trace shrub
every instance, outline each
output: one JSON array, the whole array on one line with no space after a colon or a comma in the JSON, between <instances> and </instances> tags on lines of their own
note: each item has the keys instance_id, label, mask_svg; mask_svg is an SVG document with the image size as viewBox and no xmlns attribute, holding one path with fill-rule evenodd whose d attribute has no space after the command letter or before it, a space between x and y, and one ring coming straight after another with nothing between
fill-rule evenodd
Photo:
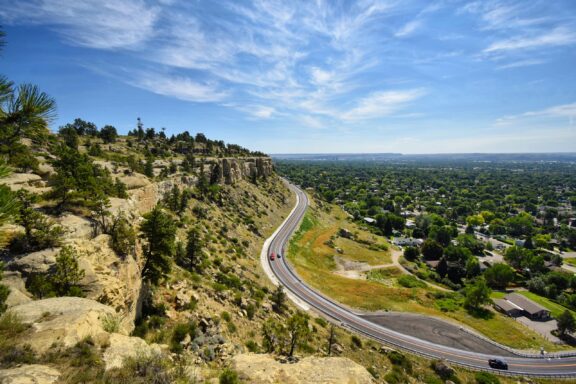
<instances>
[{"instance_id":1,"label":"shrub","mask_svg":"<svg viewBox=\"0 0 576 384\"><path fill-rule=\"evenodd\" d=\"M136 233L134 229L130 224L122 211L113 220L110 232L111 238L111 246L113 250L123 257L127 256L133 253L135 249L136 237Z\"/></svg>"},{"instance_id":2,"label":"shrub","mask_svg":"<svg viewBox=\"0 0 576 384\"><path fill-rule=\"evenodd\" d=\"M358 348L362 348L362 343L361 339L357 336L352 334L351 339L353 346L357 347Z\"/></svg>"},{"instance_id":3,"label":"shrub","mask_svg":"<svg viewBox=\"0 0 576 384\"><path fill-rule=\"evenodd\" d=\"M119 316L115 314L108 314L102 318L101 322L104 330L109 333L117 333L119 332L121 320Z\"/></svg>"},{"instance_id":4,"label":"shrub","mask_svg":"<svg viewBox=\"0 0 576 384\"><path fill-rule=\"evenodd\" d=\"M31 347L30 345L26 344L22 346L17 346L13 345L1 351L1 359L2 365L6 366L10 366L22 364L32 364L36 362L37 358L35 351Z\"/></svg>"},{"instance_id":5,"label":"shrub","mask_svg":"<svg viewBox=\"0 0 576 384\"><path fill-rule=\"evenodd\" d=\"M245 345L247 348L249 352L257 353L259 351L259 347L257 343L254 340L250 339L251 340L246 341Z\"/></svg>"},{"instance_id":6,"label":"shrub","mask_svg":"<svg viewBox=\"0 0 576 384\"><path fill-rule=\"evenodd\" d=\"M100 359L97 348L95 345L94 340L90 337L86 337L68 350L66 353L71 359L71 364L74 366L85 366L94 367L102 365L102 361Z\"/></svg>"},{"instance_id":7,"label":"shrub","mask_svg":"<svg viewBox=\"0 0 576 384\"><path fill-rule=\"evenodd\" d=\"M406 356L399 352L395 351L392 351L387 355L391 363L396 366L399 367L403 368L407 373L411 373L412 371L412 365L410 361Z\"/></svg>"},{"instance_id":8,"label":"shrub","mask_svg":"<svg viewBox=\"0 0 576 384\"><path fill-rule=\"evenodd\" d=\"M248 319L253 320L254 317L257 309L255 305L251 303L246 307L246 310Z\"/></svg>"},{"instance_id":9,"label":"shrub","mask_svg":"<svg viewBox=\"0 0 576 384\"><path fill-rule=\"evenodd\" d=\"M498 377L493 374L486 372L477 372L475 375L475 379L477 384L500 384L500 381Z\"/></svg>"},{"instance_id":10,"label":"shrub","mask_svg":"<svg viewBox=\"0 0 576 384\"><path fill-rule=\"evenodd\" d=\"M398 367L394 366L390 372L386 374L384 378L387 384L403 384L408 382L408 379L404 372L400 369Z\"/></svg>"},{"instance_id":11,"label":"shrub","mask_svg":"<svg viewBox=\"0 0 576 384\"><path fill-rule=\"evenodd\" d=\"M323 327L326 327L328 324L328 322L324 319L320 317L316 317L314 320L316 323Z\"/></svg>"},{"instance_id":12,"label":"shrub","mask_svg":"<svg viewBox=\"0 0 576 384\"><path fill-rule=\"evenodd\" d=\"M238 375L236 372L228 368L227 368L223 370L219 376L219 384L239 384L240 382Z\"/></svg>"},{"instance_id":13,"label":"shrub","mask_svg":"<svg viewBox=\"0 0 576 384\"><path fill-rule=\"evenodd\" d=\"M231 321L231 317L230 313L229 313L225 311L221 313L221 317L224 321L229 322Z\"/></svg>"},{"instance_id":14,"label":"shrub","mask_svg":"<svg viewBox=\"0 0 576 384\"><path fill-rule=\"evenodd\" d=\"M183 348L181 343L186 337L188 335L193 339L195 335L196 329L196 322L190 322L188 323L181 323L176 325L173 329L170 345L170 350L173 352L178 353L182 352Z\"/></svg>"},{"instance_id":15,"label":"shrub","mask_svg":"<svg viewBox=\"0 0 576 384\"><path fill-rule=\"evenodd\" d=\"M122 384L127 383L142 384L146 383L165 384L172 383L176 379L170 371L170 365L168 361L164 356L155 354L151 355L140 355L136 357L126 359L122 368L110 370L104 377L104 382L112 384Z\"/></svg>"},{"instance_id":16,"label":"shrub","mask_svg":"<svg viewBox=\"0 0 576 384\"><path fill-rule=\"evenodd\" d=\"M408 288L422 288L426 287L426 284L415 277L411 275L404 275L398 278L398 283L402 286Z\"/></svg>"}]
</instances>

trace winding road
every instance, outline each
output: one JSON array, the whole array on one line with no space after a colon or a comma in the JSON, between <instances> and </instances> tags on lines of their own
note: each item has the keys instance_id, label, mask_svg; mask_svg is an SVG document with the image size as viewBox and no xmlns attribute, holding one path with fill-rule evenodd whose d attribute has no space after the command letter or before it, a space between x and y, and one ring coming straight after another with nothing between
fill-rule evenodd
<instances>
[{"instance_id":1,"label":"winding road","mask_svg":"<svg viewBox=\"0 0 576 384\"><path fill-rule=\"evenodd\" d=\"M297 195L297 202L295 208L277 230L265 243L261 259L265 270L268 274L272 273L271 278L284 287L291 298L301 307L310 308L344 328L363 335L381 343L398 348L433 359L443 359L452 363L478 370L491 371L495 373L525 376L556 377L576 377L576 351L570 353L556 354L550 354L546 356L504 352L507 348L501 347L503 353L499 356L491 355L476 351L459 349L421 339L416 337L398 332L369 320L370 316L357 312L338 303L323 295L305 284L294 271L284 256L288 243L289 239L297 229L306 211L308 204L308 198L305 193L294 185L288 184L289 188ZM500 357L509 363L509 371L499 371L491 369L488 365L488 358ZM282 254L283 257L272 260L267 256L273 252Z\"/></svg>"}]
</instances>

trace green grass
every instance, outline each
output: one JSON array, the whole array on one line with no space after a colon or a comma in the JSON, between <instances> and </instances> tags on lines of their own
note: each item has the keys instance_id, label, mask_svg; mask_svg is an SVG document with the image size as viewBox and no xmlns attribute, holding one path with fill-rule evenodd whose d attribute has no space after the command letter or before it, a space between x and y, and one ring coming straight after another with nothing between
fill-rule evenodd
<instances>
[{"instance_id":1,"label":"green grass","mask_svg":"<svg viewBox=\"0 0 576 384\"><path fill-rule=\"evenodd\" d=\"M370 270L367 274L367 278L370 280L376 280L374 281L396 278L402 275L402 271L401 271L396 267L386 267L388 268L383 268Z\"/></svg>"},{"instance_id":2,"label":"green grass","mask_svg":"<svg viewBox=\"0 0 576 384\"><path fill-rule=\"evenodd\" d=\"M339 255L341 257L353 261L364 262L370 265L379 265L391 263L390 251L380 251L369 249L367 245L359 243L353 240L345 238L339 238L335 240L335 245L343 250L343 254Z\"/></svg>"},{"instance_id":3,"label":"green grass","mask_svg":"<svg viewBox=\"0 0 576 384\"><path fill-rule=\"evenodd\" d=\"M493 299L502 299L506 296L507 292L493 291L490 296Z\"/></svg>"},{"instance_id":4,"label":"green grass","mask_svg":"<svg viewBox=\"0 0 576 384\"><path fill-rule=\"evenodd\" d=\"M560 316L567 308L546 298L529 291L518 291L516 292L530 299L546 308L550 310L553 317L556 318ZM570 310L572 315L576 316L576 312Z\"/></svg>"},{"instance_id":5,"label":"green grass","mask_svg":"<svg viewBox=\"0 0 576 384\"><path fill-rule=\"evenodd\" d=\"M563 261L564 263L574 266L576 266L576 258L564 258Z\"/></svg>"},{"instance_id":6,"label":"green grass","mask_svg":"<svg viewBox=\"0 0 576 384\"><path fill-rule=\"evenodd\" d=\"M437 305L434 293L439 292L428 286L416 288L406 288L399 285L389 286L378 281L353 279L335 274L334 249L325 244L342 226L342 219L335 218L334 211L339 210L335 207L333 212L327 213L317 210L310 209L297 235L290 242L288 257L303 280L315 288L337 301L349 306L369 311L388 310L418 313L451 319L464 324L478 331L491 339L511 347L520 349L537 348L542 345L548 350L556 350L560 347L554 345L523 325L499 313L491 312L492 316L488 319L475 317L469 314L463 309L458 300L445 300ZM375 271L371 273L386 275L393 272L386 269L382 271ZM398 276L390 278L396 280Z\"/></svg>"}]
</instances>

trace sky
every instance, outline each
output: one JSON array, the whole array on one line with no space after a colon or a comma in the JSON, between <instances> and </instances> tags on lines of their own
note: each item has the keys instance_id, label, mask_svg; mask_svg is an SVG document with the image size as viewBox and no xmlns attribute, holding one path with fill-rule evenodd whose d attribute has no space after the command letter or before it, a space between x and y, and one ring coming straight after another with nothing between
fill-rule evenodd
<instances>
[{"instance_id":1,"label":"sky","mask_svg":"<svg viewBox=\"0 0 576 384\"><path fill-rule=\"evenodd\" d=\"M576 0L356 0L352 1L300 0L0 0L0 24L6 33L7 44L0 55L0 73L16 83L34 83L58 102L58 117L50 123L53 130L79 117L101 126L112 124L122 133L134 128L139 116L146 127L165 128L167 134L189 131L269 153L353 153L576 152Z\"/></svg>"}]
</instances>

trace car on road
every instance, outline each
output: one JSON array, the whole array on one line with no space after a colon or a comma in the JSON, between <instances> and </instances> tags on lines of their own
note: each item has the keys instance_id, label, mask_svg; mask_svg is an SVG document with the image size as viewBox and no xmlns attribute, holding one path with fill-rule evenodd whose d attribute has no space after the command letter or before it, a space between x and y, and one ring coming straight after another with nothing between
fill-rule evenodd
<instances>
[{"instance_id":1,"label":"car on road","mask_svg":"<svg viewBox=\"0 0 576 384\"><path fill-rule=\"evenodd\" d=\"M508 364L504 361L500 359L489 359L488 363L490 367L496 369L507 370L508 368Z\"/></svg>"},{"instance_id":2,"label":"car on road","mask_svg":"<svg viewBox=\"0 0 576 384\"><path fill-rule=\"evenodd\" d=\"M275 253L271 253L270 256L270 260L275 260L276 256Z\"/></svg>"},{"instance_id":3,"label":"car on road","mask_svg":"<svg viewBox=\"0 0 576 384\"><path fill-rule=\"evenodd\" d=\"M278 253L277 255L277 259L278 257L279 259L282 257L281 253Z\"/></svg>"}]
</instances>

